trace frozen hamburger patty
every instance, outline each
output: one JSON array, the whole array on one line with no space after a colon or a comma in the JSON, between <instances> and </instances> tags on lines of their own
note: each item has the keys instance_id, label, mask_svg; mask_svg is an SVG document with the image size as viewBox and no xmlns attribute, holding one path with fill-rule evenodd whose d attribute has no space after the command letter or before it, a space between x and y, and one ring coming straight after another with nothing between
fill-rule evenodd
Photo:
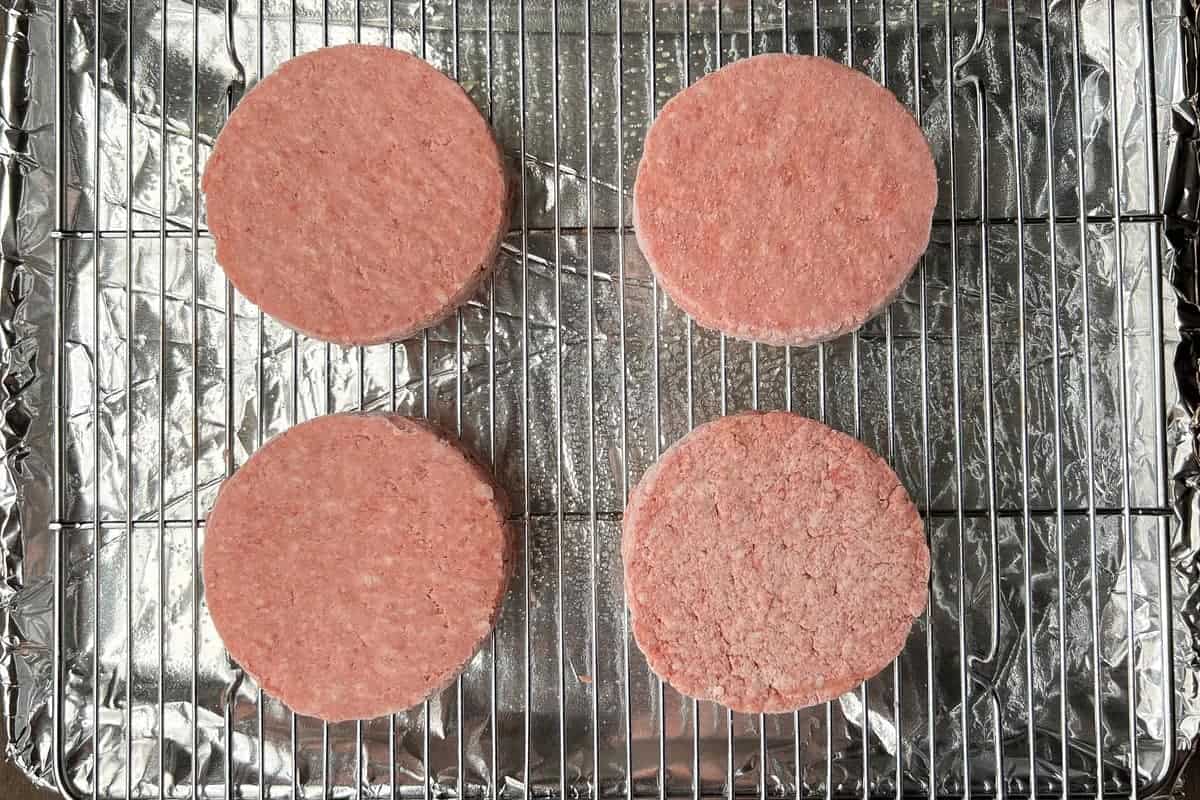
<instances>
[{"instance_id":1,"label":"frozen hamburger patty","mask_svg":"<svg viewBox=\"0 0 1200 800\"><path fill-rule=\"evenodd\" d=\"M219 135L203 176L208 225L216 241L216 258L235 287L268 314L299 331L340 344L370 344L404 338L433 323L470 297L494 262L507 222L507 181L499 147L472 101L458 85L415 56L377 46L348 45L318 50L288 61L246 94Z\"/></svg>"},{"instance_id":2,"label":"frozen hamburger patty","mask_svg":"<svg viewBox=\"0 0 1200 800\"><path fill-rule=\"evenodd\" d=\"M370 414L337 414L304 423L267 442L222 487L207 523L203 557L204 584L208 609L230 655L270 693L298 712L332 721L371 718L409 708L452 682L490 631L507 584L511 558L505 504L486 474L446 437L407 417Z\"/></svg>"},{"instance_id":3,"label":"frozen hamburger patty","mask_svg":"<svg viewBox=\"0 0 1200 800\"><path fill-rule=\"evenodd\" d=\"M822 58L774 54L740 60L697 81L667 103L649 130L634 189L634 221L638 242L655 275L672 299L700 324L738 337L780 345L802 345L830 339L856 329L895 298L927 246L938 187L931 152L915 120L890 92L861 73Z\"/></svg>"},{"instance_id":4,"label":"frozen hamburger patty","mask_svg":"<svg viewBox=\"0 0 1200 800\"><path fill-rule=\"evenodd\" d=\"M919 514L893 472L879 456L854 439L807 418L783 412L725 417L699 427L672 447L635 487L626 510L622 545L627 596L635 638L653 671L684 694L721 703L740 713L784 712L834 699L880 671L900 653L914 620L926 608L929 555Z\"/></svg>"}]
</instances>

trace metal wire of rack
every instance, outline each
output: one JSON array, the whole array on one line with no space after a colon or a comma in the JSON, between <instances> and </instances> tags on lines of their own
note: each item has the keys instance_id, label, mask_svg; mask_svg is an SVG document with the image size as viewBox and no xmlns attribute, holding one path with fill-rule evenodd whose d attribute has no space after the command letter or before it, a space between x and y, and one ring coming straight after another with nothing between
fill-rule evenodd
<instances>
[{"instance_id":1,"label":"metal wire of rack","mask_svg":"<svg viewBox=\"0 0 1200 800\"><path fill-rule=\"evenodd\" d=\"M1160 203L1162 44L1178 34L1165 3L990 3L722 1L547 3L258 0L68 5L55 5L56 115L54 760L57 785L70 797L770 796L1155 796L1177 767L1169 535L1166 348ZM350 408L388 409L434 417L480 450L515 498L522 545L519 574L496 632L456 686L409 714L336 727L294 717L228 664L206 618L198 570L206 509L216 487L265 438L311 415ZM629 487L669 442L706 418L747 407L800 410L863 438L889 457L924 510L935 555L932 607L894 667L837 703L785 717L748 717L682 697L650 677L625 627L618 553L620 514ZM346 40L411 49L463 82L518 165L519 197L499 268L482 294L446 323L398 346L345 350L289 333L233 294L213 261L197 186L211 134L244 89L290 54ZM670 94L733 58L779 49L827 55L866 70L898 93L928 130L944 185L931 249L898 304L854 336L807 350L743 344L695 328L654 285L628 228L628 192L645 127Z\"/></svg>"}]
</instances>

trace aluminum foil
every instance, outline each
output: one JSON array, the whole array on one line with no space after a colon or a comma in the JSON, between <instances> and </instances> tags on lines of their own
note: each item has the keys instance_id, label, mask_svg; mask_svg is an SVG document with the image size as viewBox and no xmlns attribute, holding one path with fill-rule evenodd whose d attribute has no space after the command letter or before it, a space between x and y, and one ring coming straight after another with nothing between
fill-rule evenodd
<instances>
[{"instance_id":1,"label":"aluminum foil","mask_svg":"<svg viewBox=\"0 0 1200 800\"><path fill-rule=\"evenodd\" d=\"M1200 538L1198 532L1200 501L1200 448L1196 448L1200 425L1200 353L1197 347L1200 330L1200 263L1197 192L1200 187L1200 81L1197 71L1200 10L1194 2L1183 2L1180 12L1182 56L1188 67L1184 70L1181 98L1170 110L1174 138L1164 198L1165 234L1174 258L1169 280L1177 295L1178 343L1173 364L1179 392L1179 404L1170 416L1175 444L1172 499L1180 521L1171 545L1176 571L1174 582L1175 605L1188 626L1187 633L1179 643L1177 656L1185 676L1185 690L1194 687L1192 670L1200 664L1200 640L1195 627L1200 600L1196 579L1200 574ZM1195 737L1195 727L1187 732Z\"/></svg>"},{"instance_id":2,"label":"aluminum foil","mask_svg":"<svg viewBox=\"0 0 1200 800\"><path fill-rule=\"evenodd\" d=\"M4 18L3 279L0 283L4 460L0 462L2 675L10 754L35 780L97 797L504 796L756 794L785 795L1011 792L1163 791L1200 727L1195 429L1196 221L1196 15L1169 0L992 4L743 2L598 0L590 5L430 0L195 2L180 0L14 1ZM426 414L464 437L516 499L523 557L494 637L451 690L396 718L330 726L294 717L230 664L208 619L196 571L205 514L220 481L269 436L315 414L362 407ZM668 444L713 415L750 407L792 407L857 435L888 456L925 512L934 556L930 608L895 667L830 706L761 719L690 701L654 680L626 631L619 563L619 518L627 489ZM415 51L460 80L490 119L520 178L520 203L493 282L452 320L397 346L346 350L295 336L228 291L215 260L196 186L213 137L242 91L295 52L357 39ZM882 78L920 117L937 157L943 187L929 253L895 305L856 336L811 349L755 348L696 329L655 287L628 227L631 181L653 111L689 81L739 56L780 49L822 53Z\"/></svg>"}]
</instances>

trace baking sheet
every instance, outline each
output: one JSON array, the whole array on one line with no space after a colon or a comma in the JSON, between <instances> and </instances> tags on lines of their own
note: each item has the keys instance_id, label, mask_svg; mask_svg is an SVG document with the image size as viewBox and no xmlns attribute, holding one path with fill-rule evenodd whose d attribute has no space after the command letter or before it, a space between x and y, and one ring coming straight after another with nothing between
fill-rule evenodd
<instances>
[{"instance_id":1,"label":"baking sheet","mask_svg":"<svg viewBox=\"0 0 1200 800\"><path fill-rule=\"evenodd\" d=\"M1157 788L1198 728L1194 600L1196 536L1169 513L1192 503L1192 398L1178 395L1172 368L1192 369L1164 275L1187 276L1186 236L1162 237L1159 178L1187 166L1185 147L1169 165L1170 120L1185 120L1196 31L1170 2L1021 3L998 5L756 3L592 3L589 11L541 2L186 2L34 2L10 7L5 64L4 394L2 656L11 755L36 779L97 796L296 796L666 794L810 795L981 792L1042 790L1093 793ZM420 710L355 726L295 720L228 663L205 612L194 569L206 512L220 480L266 438L300 419L361 406L428 415L464 435L516 500L524 557L494 639L454 687ZM935 559L931 606L895 667L831 706L761 720L686 699L654 682L623 625L618 522L627 487L687 428L728 411L789 406L851 432L889 456L926 515ZM232 101L291 53L358 39L413 50L459 79L489 116L519 175L523 198L493 282L453 320L401 346L347 350L296 337L227 291L204 228L196 177ZM942 196L928 256L887 317L820 349L755 348L693 328L654 286L628 227L629 190L652 111L689 81L733 58L783 48L842 59L885 81L922 119L940 168ZM55 700L55 566L60 567L60 697ZM1175 181L1189 207L1196 170Z\"/></svg>"}]
</instances>

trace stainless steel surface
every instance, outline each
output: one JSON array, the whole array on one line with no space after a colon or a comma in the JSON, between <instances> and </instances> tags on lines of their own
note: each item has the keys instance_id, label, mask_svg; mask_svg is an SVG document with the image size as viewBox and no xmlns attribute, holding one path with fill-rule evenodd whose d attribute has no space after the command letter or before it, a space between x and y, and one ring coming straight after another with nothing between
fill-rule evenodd
<instances>
[{"instance_id":1,"label":"stainless steel surface","mask_svg":"<svg viewBox=\"0 0 1200 800\"><path fill-rule=\"evenodd\" d=\"M1171 481L1192 456L1189 419L1169 378L1177 337L1160 209L1170 104L1181 98L1196 39L1166 0L986 3L745 0L544 2L485 0L60 1L12 8L8 66L27 44L17 84L40 102L5 124L31 141L12 144L26 190L13 200L17 242L4 242L9 274L22 289L6 354L33 373L25 390L10 366L4 389L33 420L5 442L25 453L16 477L0 474L20 519L6 528L5 671L14 752L27 770L75 797L706 796L1150 796L1159 792L1200 725L1196 616L1176 599L1194 594L1200 541L1173 520ZM331 726L293 716L229 664L206 614L196 564L215 487L267 437L318 413L362 407L426 415L463 434L514 497L523 556L496 633L456 686L416 710L381 720ZM626 631L618 530L625 494L659 452L696 423L743 408L791 407L855 434L888 456L924 511L934 555L930 610L893 667L835 703L787 716L749 717L685 698L654 680ZM400 345L343 350L290 333L231 292L214 261L197 184L212 138L243 91L293 53L349 40L413 50L460 81L490 119L519 176L519 200L496 274L479 296L444 324ZM897 303L857 334L813 349L782 349L727 340L692 325L655 285L629 228L629 193L645 131L656 110L681 87L734 58L780 49L841 59L886 82L923 122L940 169L941 197L929 252Z\"/></svg>"}]
</instances>

